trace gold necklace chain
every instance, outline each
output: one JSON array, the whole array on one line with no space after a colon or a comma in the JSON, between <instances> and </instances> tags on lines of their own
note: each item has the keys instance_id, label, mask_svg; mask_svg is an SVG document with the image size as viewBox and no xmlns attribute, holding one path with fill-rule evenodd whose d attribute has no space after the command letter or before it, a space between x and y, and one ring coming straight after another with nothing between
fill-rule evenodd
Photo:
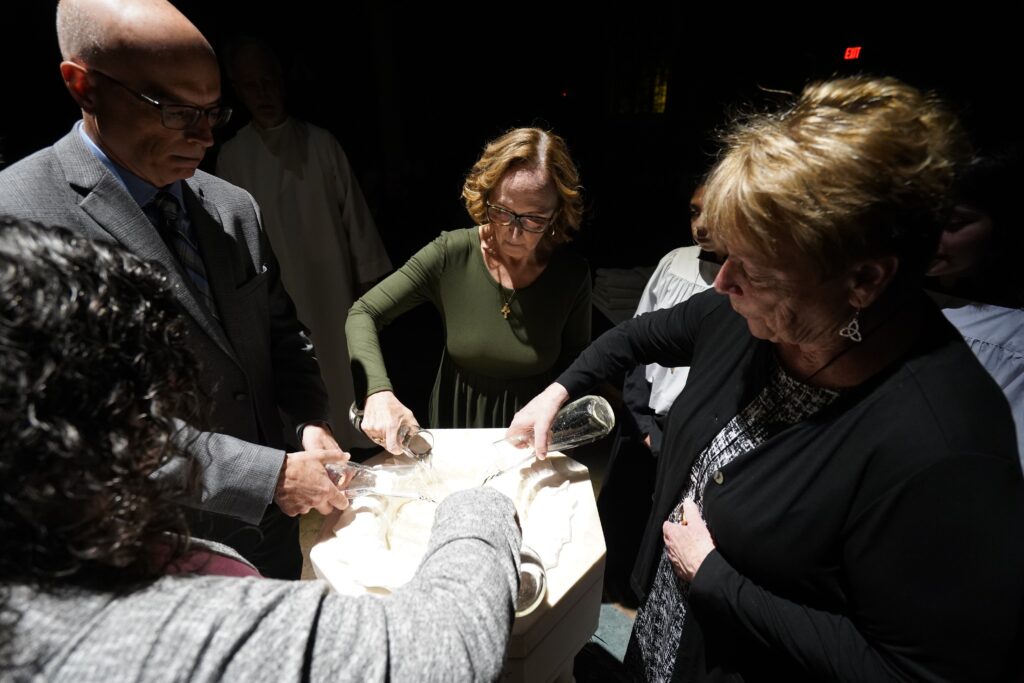
<instances>
[{"instance_id":1,"label":"gold necklace chain","mask_svg":"<svg viewBox=\"0 0 1024 683\"><path fill-rule=\"evenodd\" d=\"M510 305L512 301L515 297L518 291L516 287L511 287L512 293L506 298L504 292L504 288L501 281L501 263L499 259L494 259L499 263L495 268L495 283L499 296L502 301L502 305L499 310L504 319L508 319L512 311ZM509 277L510 283L512 283L512 277L510 272ZM485 260L485 266L489 268Z\"/></svg>"}]
</instances>

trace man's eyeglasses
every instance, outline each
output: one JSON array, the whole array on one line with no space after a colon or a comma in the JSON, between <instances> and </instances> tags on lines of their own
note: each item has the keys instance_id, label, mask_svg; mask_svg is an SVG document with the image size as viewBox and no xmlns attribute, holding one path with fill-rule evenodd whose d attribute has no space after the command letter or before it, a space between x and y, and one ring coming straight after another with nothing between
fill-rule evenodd
<instances>
[{"instance_id":1,"label":"man's eyeglasses","mask_svg":"<svg viewBox=\"0 0 1024 683\"><path fill-rule=\"evenodd\" d=\"M232 115L232 108L227 106L215 105L205 108L192 105L162 103L142 93L136 91L109 75L91 67L88 72L102 76L109 81L119 86L140 100L160 110L162 126L174 130L185 130L195 127L204 116L211 128L216 128L227 123Z\"/></svg>"},{"instance_id":2,"label":"man's eyeglasses","mask_svg":"<svg viewBox=\"0 0 1024 683\"><path fill-rule=\"evenodd\" d=\"M514 222L523 231L536 234L545 233L551 221L551 217L518 214L486 202L486 211L488 219L493 223L506 227L510 226Z\"/></svg>"}]
</instances>

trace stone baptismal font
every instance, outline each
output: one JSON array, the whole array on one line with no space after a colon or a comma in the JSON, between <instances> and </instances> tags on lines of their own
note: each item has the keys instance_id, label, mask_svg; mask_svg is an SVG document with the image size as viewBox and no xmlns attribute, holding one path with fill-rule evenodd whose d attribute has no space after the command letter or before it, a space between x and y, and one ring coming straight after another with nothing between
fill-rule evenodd
<instances>
[{"instance_id":1,"label":"stone baptismal font","mask_svg":"<svg viewBox=\"0 0 1024 683\"><path fill-rule=\"evenodd\" d=\"M374 594L384 596L411 580L425 552L437 503L454 491L485 485L496 489L513 499L524 531L520 595L503 680L571 680L573 658L596 630L600 608L605 547L588 469L558 452L541 461L503 441L504 429L430 430L435 444L429 462L414 465L409 458L382 453L364 464L376 470L359 472L354 481L366 492L371 484L376 494L354 496L350 507L327 518L309 557L316 574L341 593L352 595Z\"/></svg>"}]
</instances>

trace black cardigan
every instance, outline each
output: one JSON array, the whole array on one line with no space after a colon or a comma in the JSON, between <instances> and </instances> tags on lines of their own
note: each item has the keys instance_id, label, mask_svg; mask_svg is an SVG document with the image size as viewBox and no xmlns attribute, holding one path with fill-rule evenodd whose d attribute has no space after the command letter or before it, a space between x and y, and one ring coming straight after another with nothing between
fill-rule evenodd
<instances>
[{"instance_id":1,"label":"black cardigan","mask_svg":"<svg viewBox=\"0 0 1024 683\"><path fill-rule=\"evenodd\" d=\"M921 299L928 311L920 342L904 359L851 391L810 419L790 427L723 468L704 492L704 513L717 547L698 571L690 591L690 611L675 671L677 680L717 679L736 672L748 680L854 679L859 680L1000 680L1019 668L1024 592L1024 486L1016 450L1014 429L1006 399L954 330L928 300ZM649 588L663 547L661 526L677 501L696 455L765 385L774 363L772 344L751 337L744 319L732 310L726 298L710 290L677 306L627 321L596 340L558 380L573 396L638 362L691 367L688 382L668 414L652 510L633 574L634 587L643 596Z\"/></svg>"}]
</instances>

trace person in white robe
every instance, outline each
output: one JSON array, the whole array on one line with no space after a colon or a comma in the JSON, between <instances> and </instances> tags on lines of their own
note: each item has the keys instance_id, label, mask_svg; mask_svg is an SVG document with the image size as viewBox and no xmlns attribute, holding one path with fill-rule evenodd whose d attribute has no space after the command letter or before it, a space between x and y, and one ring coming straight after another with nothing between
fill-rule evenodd
<instances>
[{"instance_id":1,"label":"person in white robe","mask_svg":"<svg viewBox=\"0 0 1024 683\"><path fill-rule=\"evenodd\" d=\"M296 304L299 319L310 329L331 404L332 426L339 441L347 446L371 444L348 421L348 410L355 397L344 329L347 313L353 302L392 267L369 209L342 147L328 131L288 115L284 103L284 80L281 65L267 47L254 39L236 43L225 57L228 74L241 101L250 112L253 119L222 147L217 162L217 175L251 192L261 208L264 228L279 259L284 285Z\"/></svg>"},{"instance_id":2,"label":"person in white robe","mask_svg":"<svg viewBox=\"0 0 1024 683\"><path fill-rule=\"evenodd\" d=\"M650 364L637 366L626 374L623 386L623 402L632 419L620 432L611 456L598 502L598 510L602 517L607 551L604 590L609 597L630 606L637 605L630 579L642 532L647 523L654 484L657 456L661 453L662 426L671 406L686 384L689 368ZM703 183L690 198L690 228L695 245L674 249L663 257L647 283L636 309L636 316L674 306L711 288L721 265L722 257L714 253L714 246L703 218Z\"/></svg>"}]
</instances>

